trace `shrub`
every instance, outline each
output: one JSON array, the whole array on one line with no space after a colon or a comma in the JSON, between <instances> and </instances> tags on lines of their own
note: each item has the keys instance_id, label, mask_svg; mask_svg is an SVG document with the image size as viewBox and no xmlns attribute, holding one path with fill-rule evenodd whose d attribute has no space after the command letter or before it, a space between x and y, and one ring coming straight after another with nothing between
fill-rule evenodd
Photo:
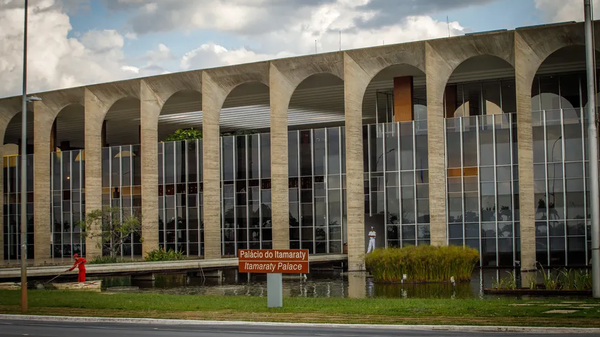
<instances>
[{"instance_id":1,"label":"shrub","mask_svg":"<svg viewBox=\"0 0 600 337\"><path fill-rule=\"evenodd\" d=\"M466 248L455 246L447 246L437 247L426 245L402 247L401 248L377 249L365 257L366 268L374 278L375 282L398 282L402 280L404 273L407 277L406 282L449 282L452 276L456 282L470 281L475 264L479 261L479 252L472 248Z\"/></svg>"},{"instance_id":2,"label":"shrub","mask_svg":"<svg viewBox=\"0 0 600 337\"><path fill-rule=\"evenodd\" d=\"M165 251L162 247L159 249L148 252L145 258L145 261L166 261L183 260L184 256L183 252L179 251L175 251L172 249Z\"/></svg>"}]
</instances>

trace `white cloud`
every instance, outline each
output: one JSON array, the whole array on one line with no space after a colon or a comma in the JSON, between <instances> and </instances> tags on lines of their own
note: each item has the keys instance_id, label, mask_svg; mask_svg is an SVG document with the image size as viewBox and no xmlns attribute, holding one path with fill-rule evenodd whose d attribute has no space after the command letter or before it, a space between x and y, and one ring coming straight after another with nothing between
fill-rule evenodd
<instances>
[{"instance_id":1,"label":"white cloud","mask_svg":"<svg viewBox=\"0 0 600 337\"><path fill-rule=\"evenodd\" d=\"M28 43L28 91L32 92L71 87L86 84L110 81L134 76L130 69L123 69L125 61L122 49L125 39L115 30L89 31L79 38L69 38L68 34L72 29L69 17L56 0L32 0L30 4ZM2 76L0 83L0 97L19 94L22 78L23 10L19 0L2 0L0 4L0 61L0 72Z\"/></svg>"},{"instance_id":2,"label":"white cloud","mask_svg":"<svg viewBox=\"0 0 600 337\"><path fill-rule=\"evenodd\" d=\"M159 44L156 50L149 51L147 54L150 63L157 63L174 58L174 56L170 50L167 46L161 43L162 44Z\"/></svg>"},{"instance_id":3,"label":"white cloud","mask_svg":"<svg viewBox=\"0 0 600 337\"><path fill-rule=\"evenodd\" d=\"M576 21L583 21L584 17L583 0L535 0L536 9L541 10L546 20L553 22ZM594 18L598 18L600 14L600 0L593 0Z\"/></svg>"},{"instance_id":4,"label":"white cloud","mask_svg":"<svg viewBox=\"0 0 600 337\"><path fill-rule=\"evenodd\" d=\"M140 72L140 68L133 66L123 66L122 65L121 70L128 72L134 73L135 74L139 74Z\"/></svg>"},{"instance_id":5,"label":"white cloud","mask_svg":"<svg viewBox=\"0 0 600 337\"><path fill-rule=\"evenodd\" d=\"M283 57L292 56L293 54L285 52L273 55L257 53L248 49L244 48L229 50L222 46L212 43L202 45L198 48L187 53L181 58L180 67L184 70L204 68L209 68L221 66L253 62Z\"/></svg>"},{"instance_id":6,"label":"white cloud","mask_svg":"<svg viewBox=\"0 0 600 337\"><path fill-rule=\"evenodd\" d=\"M448 24L433 19L416 7L448 6L446 0L424 0L401 11L414 14L401 16L387 23L378 19L384 14L383 1L365 0L292 0L287 1L261 0L205 0L200 10L199 1L161 0L110 0L104 4L111 9L130 11L131 27L125 27L123 33L113 30L94 30L68 37L72 29L69 18L61 4L66 0L31 0L29 55L29 90L33 92L149 75L168 73L167 65L184 70L205 68L251 62L314 53L316 39L319 53L338 50L341 30L343 49L348 49L403 42L448 36ZM0 72L2 76L0 83L0 97L19 94L21 79L22 38L22 0L0 0ZM123 54L125 42L153 31L177 30L182 32L195 29L211 31L228 32L249 47L224 47L222 43L199 42L183 55L175 55L166 43L162 43L132 59ZM449 34L458 35L465 31L458 22L451 22ZM464 6L477 1L471 0L456 0Z\"/></svg>"},{"instance_id":7,"label":"white cloud","mask_svg":"<svg viewBox=\"0 0 600 337\"><path fill-rule=\"evenodd\" d=\"M466 30L457 22L450 22L450 33L447 23L434 20L429 16L411 16L398 20L396 24L367 29L357 29L354 24L358 20L369 20L375 13L361 9L366 0L339 0L334 4L324 4L314 8L304 21L284 25L278 30L274 30L258 36L241 36L250 44L258 44L260 53L246 48L228 49L218 44L212 43L204 44L184 55L181 60L180 65L182 69L196 69L266 60L297 55L311 54L315 52L315 42L316 40L318 53L340 50L340 30L343 50L381 45L384 41L388 44L428 39L461 34Z\"/></svg>"}]
</instances>

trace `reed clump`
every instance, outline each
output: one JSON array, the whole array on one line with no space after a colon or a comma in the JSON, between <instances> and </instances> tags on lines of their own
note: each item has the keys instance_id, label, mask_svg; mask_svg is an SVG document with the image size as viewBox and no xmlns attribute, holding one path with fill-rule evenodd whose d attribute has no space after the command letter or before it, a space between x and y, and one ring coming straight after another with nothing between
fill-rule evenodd
<instances>
[{"instance_id":1,"label":"reed clump","mask_svg":"<svg viewBox=\"0 0 600 337\"><path fill-rule=\"evenodd\" d=\"M365 257L365 264L367 269L371 274L376 282L411 282L415 283L436 282L449 282L453 276L455 282L465 282L470 281L473 270L480 257L476 249L466 247L450 246L440 246L421 245L401 248L393 248L377 249ZM402 276L406 275L405 281Z\"/></svg>"}]
</instances>

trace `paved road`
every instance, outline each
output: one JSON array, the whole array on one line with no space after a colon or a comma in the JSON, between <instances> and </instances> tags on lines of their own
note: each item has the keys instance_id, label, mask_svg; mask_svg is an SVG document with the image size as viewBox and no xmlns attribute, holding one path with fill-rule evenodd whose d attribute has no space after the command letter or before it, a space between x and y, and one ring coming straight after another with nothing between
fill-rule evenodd
<instances>
[{"instance_id":1,"label":"paved road","mask_svg":"<svg viewBox=\"0 0 600 337\"><path fill-rule=\"evenodd\" d=\"M255 336L268 337L274 336L297 337L311 336L348 337L364 337L401 336L405 337L416 336L480 336L484 335L501 336L548 337L548 334L525 334L491 333L475 332L471 333L430 330L390 330L355 328L339 328L271 326L242 325L169 325L106 323L39 322L33 321L0 320L0 336L28 336L51 337L76 336L95 337L139 336L164 337L187 337L191 336L200 337L214 336L225 337ZM568 334L552 334L549 336L568 336Z\"/></svg>"}]
</instances>

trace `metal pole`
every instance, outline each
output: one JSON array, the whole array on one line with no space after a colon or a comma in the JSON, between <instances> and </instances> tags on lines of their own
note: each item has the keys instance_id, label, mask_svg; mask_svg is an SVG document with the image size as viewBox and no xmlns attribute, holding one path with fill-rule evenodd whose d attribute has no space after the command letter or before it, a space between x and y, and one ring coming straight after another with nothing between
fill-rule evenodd
<instances>
[{"instance_id":1,"label":"metal pole","mask_svg":"<svg viewBox=\"0 0 600 337\"><path fill-rule=\"evenodd\" d=\"M27 34L28 8L28 0L24 0L24 38L23 61L23 85L22 108L22 123L21 146L21 233L21 309L24 314L28 309L27 292L27 220L26 216L27 188L26 170L27 166L27 96L26 92L27 88Z\"/></svg>"},{"instance_id":2,"label":"metal pole","mask_svg":"<svg viewBox=\"0 0 600 337\"><path fill-rule=\"evenodd\" d=\"M588 97L589 97L587 113L588 125L588 139L587 137L589 151L590 203L591 211L592 265L593 297L600 298L600 257L599 242L600 238L599 217L599 207L598 164L597 131L595 110L596 106L595 73L594 61L595 55L592 26L592 21L591 0L584 0L586 60Z\"/></svg>"}]
</instances>

